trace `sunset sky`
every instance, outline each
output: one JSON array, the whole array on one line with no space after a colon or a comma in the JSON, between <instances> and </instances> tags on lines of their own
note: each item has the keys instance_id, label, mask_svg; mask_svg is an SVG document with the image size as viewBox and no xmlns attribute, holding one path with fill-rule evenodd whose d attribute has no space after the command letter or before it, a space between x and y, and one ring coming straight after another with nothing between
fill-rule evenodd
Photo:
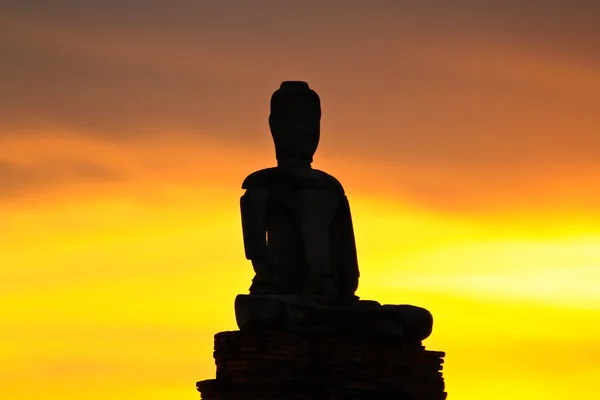
<instances>
[{"instance_id":1,"label":"sunset sky","mask_svg":"<svg viewBox=\"0 0 600 400\"><path fill-rule=\"evenodd\" d=\"M322 140L313 165L337 177L345 186L353 214L361 272L358 296L386 303L408 303L428 308L434 314L434 331L424 345L447 353L444 372L450 399L594 399L600 382L600 22L600 2L511 0L201 1L166 0L42 1L3 1L0 14L0 392L6 400L56 399L169 400L199 399L194 382L214 377L213 334L236 329L233 308L234 295L247 292L253 272L243 253L239 207L242 179L253 171L274 165L274 152L267 124L269 97L283 80L305 80L320 94L323 108Z\"/></svg>"}]
</instances>

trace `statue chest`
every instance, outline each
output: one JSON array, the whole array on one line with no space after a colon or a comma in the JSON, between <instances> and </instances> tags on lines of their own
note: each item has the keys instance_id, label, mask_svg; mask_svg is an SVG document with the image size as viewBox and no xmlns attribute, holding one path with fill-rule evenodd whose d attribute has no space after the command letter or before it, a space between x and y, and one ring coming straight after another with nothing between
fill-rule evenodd
<instances>
[{"instance_id":1,"label":"statue chest","mask_svg":"<svg viewBox=\"0 0 600 400\"><path fill-rule=\"evenodd\" d=\"M340 199L336 193L328 190L316 190L312 189L302 190L287 190L283 189L270 192L267 198L267 227L286 226L293 227L299 229L308 223L316 224L324 228L329 226L335 215Z\"/></svg>"},{"instance_id":2,"label":"statue chest","mask_svg":"<svg viewBox=\"0 0 600 400\"><path fill-rule=\"evenodd\" d=\"M328 242L330 229L333 220L340 200L338 195L334 192L326 190L276 190L270 193L267 200L266 226L268 246L273 250L280 249L291 253L297 253L292 248L304 248L307 243L314 241Z\"/></svg>"}]
</instances>

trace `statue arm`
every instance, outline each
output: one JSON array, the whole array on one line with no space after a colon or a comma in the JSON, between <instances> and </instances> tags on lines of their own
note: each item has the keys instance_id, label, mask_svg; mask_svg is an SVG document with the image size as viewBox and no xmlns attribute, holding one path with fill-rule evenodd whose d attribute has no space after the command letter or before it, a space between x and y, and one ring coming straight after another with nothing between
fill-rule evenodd
<instances>
[{"instance_id":1,"label":"statue arm","mask_svg":"<svg viewBox=\"0 0 600 400\"><path fill-rule=\"evenodd\" d=\"M246 258L249 260L261 260L265 257L267 249L266 236L266 222L267 200L268 195L265 190L257 189L248 189L244 195L240 198L240 205L242 222L243 238Z\"/></svg>"},{"instance_id":2,"label":"statue arm","mask_svg":"<svg viewBox=\"0 0 600 400\"><path fill-rule=\"evenodd\" d=\"M336 219L332 233L334 242L336 247L335 254L336 261L340 282L344 286L343 291L347 293L354 293L358 287L358 281L360 276L357 255L355 238L350 207L347 197L344 195L340 201L336 216Z\"/></svg>"}]
</instances>

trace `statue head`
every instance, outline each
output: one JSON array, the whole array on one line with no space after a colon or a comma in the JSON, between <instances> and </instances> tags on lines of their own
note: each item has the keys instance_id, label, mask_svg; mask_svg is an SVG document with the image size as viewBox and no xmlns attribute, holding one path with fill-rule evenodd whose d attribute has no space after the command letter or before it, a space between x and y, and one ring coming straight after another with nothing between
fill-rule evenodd
<instances>
[{"instance_id":1,"label":"statue head","mask_svg":"<svg viewBox=\"0 0 600 400\"><path fill-rule=\"evenodd\" d=\"M270 104L271 112L269 118L269 124L275 146L278 165L310 165L319 142L321 113L320 100L316 92L312 90L306 82L298 81L284 81L278 90L272 95Z\"/></svg>"}]
</instances>

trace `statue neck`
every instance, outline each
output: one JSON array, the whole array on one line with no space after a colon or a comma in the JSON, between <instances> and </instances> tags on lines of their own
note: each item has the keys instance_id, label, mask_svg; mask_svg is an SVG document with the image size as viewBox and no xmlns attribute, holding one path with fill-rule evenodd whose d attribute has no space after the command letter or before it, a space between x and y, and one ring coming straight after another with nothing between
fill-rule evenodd
<instances>
[{"instance_id":1,"label":"statue neck","mask_svg":"<svg viewBox=\"0 0 600 400\"><path fill-rule=\"evenodd\" d=\"M308 169L311 169L311 162L306 160L292 159L278 159L277 162L277 166L283 168Z\"/></svg>"}]
</instances>

